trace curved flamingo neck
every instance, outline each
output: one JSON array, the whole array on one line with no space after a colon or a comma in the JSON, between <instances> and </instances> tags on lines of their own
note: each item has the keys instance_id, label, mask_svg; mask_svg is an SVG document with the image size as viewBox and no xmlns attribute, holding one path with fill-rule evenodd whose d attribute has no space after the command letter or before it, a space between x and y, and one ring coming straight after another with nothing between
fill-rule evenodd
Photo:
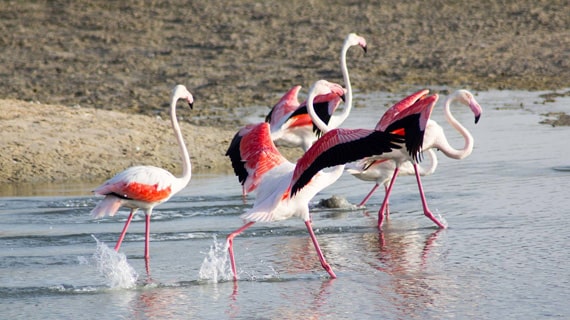
<instances>
[{"instance_id":1,"label":"curved flamingo neck","mask_svg":"<svg viewBox=\"0 0 570 320\"><path fill-rule=\"evenodd\" d=\"M321 118L317 115L314 109L314 99L317 95L315 91L311 90L307 98L307 111L313 122L323 133L327 133L329 131L334 128L331 124L331 121L329 121L329 125L323 122Z\"/></svg>"},{"instance_id":2,"label":"curved flamingo neck","mask_svg":"<svg viewBox=\"0 0 570 320\"><path fill-rule=\"evenodd\" d=\"M178 178L179 185L175 187L180 189L178 190L172 190L174 191L178 191L186 186L189 182L191 178L191 165L189 153L186 146L182 136L181 130L177 119L176 112L176 106L178 99L181 97L174 92L171 98L170 109L171 123L181 152L183 165L183 169L182 176Z\"/></svg>"},{"instance_id":3,"label":"curved flamingo neck","mask_svg":"<svg viewBox=\"0 0 570 320\"><path fill-rule=\"evenodd\" d=\"M350 43L349 38L347 38L344 43L341 52L340 61L343 78L347 92L345 96L345 107L340 115L333 115L329 121L331 123L331 127L335 128L341 125L345 121L349 114L351 110L352 106L352 89L349 75L347 65L346 58L348 50L353 44Z\"/></svg>"},{"instance_id":4,"label":"curved flamingo neck","mask_svg":"<svg viewBox=\"0 0 570 320\"><path fill-rule=\"evenodd\" d=\"M474 143L474 139L468 130L457 121L450 111L450 107L451 103L458 99L456 95L451 95L446 101L444 107L444 114L447 122L463 136L465 141L463 149L455 149L448 143L447 139L443 139L438 147L445 155L451 158L456 159L462 159L468 156L472 153Z\"/></svg>"}]
</instances>

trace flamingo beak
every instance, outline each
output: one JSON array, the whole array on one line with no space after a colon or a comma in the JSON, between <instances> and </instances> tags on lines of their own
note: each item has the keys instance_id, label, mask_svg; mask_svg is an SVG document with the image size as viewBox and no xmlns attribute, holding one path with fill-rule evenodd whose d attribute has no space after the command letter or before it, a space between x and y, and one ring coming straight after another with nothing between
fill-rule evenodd
<instances>
[{"instance_id":1,"label":"flamingo beak","mask_svg":"<svg viewBox=\"0 0 570 320\"><path fill-rule=\"evenodd\" d=\"M193 100L189 99L188 99L188 104L191 110L192 108L193 110L193 103L194 105Z\"/></svg>"},{"instance_id":2,"label":"flamingo beak","mask_svg":"<svg viewBox=\"0 0 570 320\"><path fill-rule=\"evenodd\" d=\"M475 124L477 124L480 118L482 113L482 109L481 107L475 99L471 99L469 103L469 106L473 112L475 116Z\"/></svg>"},{"instance_id":3,"label":"flamingo beak","mask_svg":"<svg viewBox=\"0 0 570 320\"><path fill-rule=\"evenodd\" d=\"M362 47L364 51L365 55L367 52L367 46L366 45Z\"/></svg>"},{"instance_id":4,"label":"flamingo beak","mask_svg":"<svg viewBox=\"0 0 570 320\"><path fill-rule=\"evenodd\" d=\"M340 97L344 103L345 101L346 96L344 94L341 96Z\"/></svg>"}]
</instances>

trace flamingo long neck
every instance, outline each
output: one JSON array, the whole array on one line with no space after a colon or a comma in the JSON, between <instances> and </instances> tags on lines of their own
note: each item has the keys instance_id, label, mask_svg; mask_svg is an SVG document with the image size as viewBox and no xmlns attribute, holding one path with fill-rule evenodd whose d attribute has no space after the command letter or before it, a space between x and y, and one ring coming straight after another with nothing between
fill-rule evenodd
<instances>
[{"instance_id":1,"label":"flamingo long neck","mask_svg":"<svg viewBox=\"0 0 570 320\"><path fill-rule=\"evenodd\" d=\"M315 111L313 102L316 95L316 93L311 91L307 99L307 110L314 124L324 133L326 133L332 129L336 127L332 126L331 121L329 121L329 124L324 123L321 118L317 115Z\"/></svg>"},{"instance_id":2,"label":"flamingo long neck","mask_svg":"<svg viewBox=\"0 0 570 320\"><path fill-rule=\"evenodd\" d=\"M451 113L450 108L451 103L456 100L456 96L454 96L447 99L444 106L444 114L446 119L449 124L461 134L464 138L465 143L463 149L456 149L451 146L446 139L443 139L438 147L445 155L451 158L456 159L462 159L468 156L472 153L474 143L474 139L468 130L463 126L459 123Z\"/></svg>"},{"instance_id":3,"label":"flamingo long neck","mask_svg":"<svg viewBox=\"0 0 570 320\"><path fill-rule=\"evenodd\" d=\"M346 120L351 110L352 106L352 89L349 75L346 60L347 52L351 45L349 41L345 41L343 46L341 50L340 62L341 66L341 70L343 77L344 82L347 92L345 96L345 107L340 115L332 115L330 121L332 129L338 127Z\"/></svg>"},{"instance_id":4,"label":"flamingo long neck","mask_svg":"<svg viewBox=\"0 0 570 320\"><path fill-rule=\"evenodd\" d=\"M171 121L172 127L178 143L180 147L182 157L183 165L183 171L182 176L177 179L180 181L180 189L184 188L189 182L191 178L191 165L189 153L186 146L182 136L181 130L177 119L176 112L176 105L179 98L175 95L172 96L170 108Z\"/></svg>"}]
</instances>

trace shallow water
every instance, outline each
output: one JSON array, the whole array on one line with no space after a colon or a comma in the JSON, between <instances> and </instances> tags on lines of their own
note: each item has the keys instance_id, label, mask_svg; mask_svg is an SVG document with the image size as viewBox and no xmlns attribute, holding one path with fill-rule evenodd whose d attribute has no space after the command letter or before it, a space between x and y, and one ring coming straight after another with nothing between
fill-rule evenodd
<instances>
[{"instance_id":1,"label":"shallow water","mask_svg":"<svg viewBox=\"0 0 570 320\"><path fill-rule=\"evenodd\" d=\"M544 112L566 110L570 104L570 98L559 98L553 103L543 104L538 92L491 91L478 93L477 99L485 110L480 123L474 126L471 113L464 107L453 108L454 114L475 136L475 149L470 157L461 161L447 159L439 152L440 165L434 175L423 179L430 208L442 216L450 228L440 231L423 215L414 178L400 176L391 199L392 215L381 233L375 228L377 211L384 194L380 191L371 199L366 210L314 209L313 220L319 242L338 279L330 280L319 264L302 221L293 220L267 225L257 224L234 241L240 281L231 282L223 244L226 235L242 225L238 215L251 205L242 203L237 179L233 176L205 175L195 176L188 187L170 201L156 208L151 225L151 245L150 278L146 274L143 256L144 222L141 215L135 217L119 255L111 250L129 212L122 210L113 218L93 220L88 213L99 199L89 193L94 184L15 186L3 187L0 202L0 309L5 319L118 318L136 319L197 318L205 319L244 318L331 319L354 318L417 319L436 318L509 319L570 318L570 272L568 267L570 232L568 220L570 172L553 170L570 164L568 157L570 128L540 125ZM371 106L354 109L345 127L372 127L388 105L401 96L378 94L358 98L360 103ZM357 204L372 185L345 174L340 180L317 196L315 201L339 194ZM138 277L129 280L126 266L110 261L123 255ZM441 107L437 107L432 117L445 127ZM449 138L458 147L463 141L445 126ZM100 265L101 261L114 264L106 269Z\"/></svg>"}]
</instances>

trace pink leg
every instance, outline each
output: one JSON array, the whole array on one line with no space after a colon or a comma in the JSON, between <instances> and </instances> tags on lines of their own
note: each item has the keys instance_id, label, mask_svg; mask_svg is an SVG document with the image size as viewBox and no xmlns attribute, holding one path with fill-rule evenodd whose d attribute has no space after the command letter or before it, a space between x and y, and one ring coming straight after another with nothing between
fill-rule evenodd
<instances>
[{"instance_id":1,"label":"pink leg","mask_svg":"<svg viewBox=\"0 0 570 320\"><path fill-rule=\"evenodd\" d=\"M146 220L145 229L145 250L144 259L148 261L150 257L149 249L150 243L150 228L151 212L147 212L145 216Z\"/></svg>"},{"instance_id":2,"label":"pink leg","mask_svg":"<svg viewBox=\"0 0 570 320\"><path fill-rule=\"evenodd\" d=\"M382 228L383 221L384 219L384 215L387 211L389 198L394 184L399 172L399 167L396 167L389 185L386 191L385 197L381 207L378 213L378 229Z\"/></svg>"},{"instance_id":3,"label":"pink leg","mask_svg":"<svg viewBox=\"0 0 570 320\"><path fill-rule=\"evenodd\" d=\"M114 250L118 252L126 234L128 228L133 218L135 213L138 210L134 209L131 209L130 215L129 215L118 240L114 249Z\"/></svg>"},{"instance_id":4,"label":"pink leg","mask_svg":"<svg viewBox=\"0 0 570 320\"><path fill-rule=\"evenodd\" d=\"M242 200L244 204L247 202L247 193L245 188L246 187L242 185Z\"/></svg>"},{"instance_id":5,"label":"pink leg","mask_svg":"<svg viewBox=\"0 0 570 320\"><path fill-rule=\"evenodd\" d=\"M336 278L336 276L329 264L327 263L321 250L315 235L313 229L309 220L308 220L304 222L306 225L312 241L319 257L322 266L329 274L332 279Z\"/></svg>"},{"instance_id":6,"label":"pink leg","mask_svg":"<svg viewBox=\"0 0 570 320\"><path fill-rule=\"evenodd\" d=\"M423 187L421 183L421 181L417 163L414 162L413 164L415 172L417 182L424 211L425 216L426 216L442 229L443 229L447 227L441 223L433 214L429 209L427 205L427 202L424 194Z\"/></svg>"},{"instance_id":7,"label":"pink leg","mask_svg":"<svg viewBox=\"0 0 570 320\"><path fill-rule=\"evenodd\" d=\"M386 220L390 219L389 218L390 213L389 204L389 200L387 200L385 214ZM389 192L388 191L388 187L389 186L385 185L385 193Z\"/></svg>"},{"instance_id":8,"label":"pink leg","mask_svg":"<svg viewBox=\"0 0 570 320\"><path fill-rule=\"evenodd\" d=\"M361 202L358 206L359 207L360 207L364 206L369 199L376 190L378 188L379 184L377 182L374 187L371 190Z\"/></svg>"},{"instance_id":9,"label":"pink leg","mask_svg":"<svg viewBox=\"0 0 570 320\"><path fill-rule=\"evenodd\" d=\"M234 277L234 281L238 280L237 279L237 276L236 267L233 249L233 240L236 236L240 234L245 230L254 224L256 222L249 222L244 225L227 236L228 251L229 253L232 271Z\"/></svg>"}]
</instances>

